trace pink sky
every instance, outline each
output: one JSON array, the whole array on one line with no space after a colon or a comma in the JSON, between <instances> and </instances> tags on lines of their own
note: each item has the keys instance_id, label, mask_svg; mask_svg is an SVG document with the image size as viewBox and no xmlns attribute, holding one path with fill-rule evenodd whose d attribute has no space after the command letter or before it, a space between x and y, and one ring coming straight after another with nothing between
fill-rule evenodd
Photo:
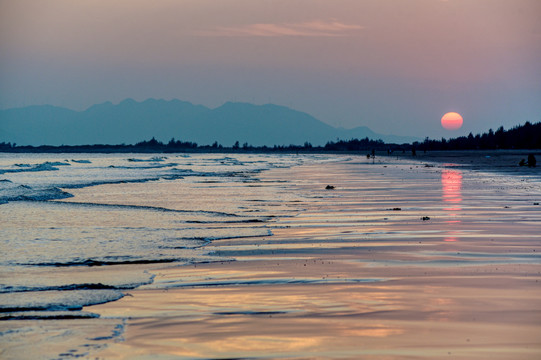
<instances>
[{"instance_id":1,"label":"pink sky","mask_svg":"<svg viewBox=\"0 0 541 360\"><path fill-rule=\"evenodd\" d=\"M306 112L332 125L346 127L367 126L377 132L438 137L480 132L503 125L507 128L526 121L541 121L541 1L535 0L272 0L160 0L152 1L130 0L47 0L0 0L0 108L46 103L78 109L109 100L116 102L128 97L142 100L150 97L167 99L176 98L213 107L228 101L281 104ZM447 111L457 111L464 116L464 127L455 133L441 129L440 118Z\"/></svg>"}]
</instances>

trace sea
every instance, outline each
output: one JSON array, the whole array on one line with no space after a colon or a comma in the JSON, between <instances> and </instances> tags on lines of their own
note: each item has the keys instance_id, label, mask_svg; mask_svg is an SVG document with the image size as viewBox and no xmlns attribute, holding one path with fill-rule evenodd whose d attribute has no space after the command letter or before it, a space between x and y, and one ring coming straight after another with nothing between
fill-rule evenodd
<instances>
[{"instance_id":1,"label":"sea","mask_svg":"<svg viewBox=\"0 0 541 360\"><path fill-rule=\"evenodd\" d=\"M381 244L382 264L373 259L370 266L404 264L404 259L397 260L383 250L411 254L411 266L471 264L528 264L539 265L539 255L526 247L540 239L533 230L540 220L539 206L540 180L536 177L476 173L448 165L440 167L411 160L388 158L371 160L362 155L302 154L74 154L22 154L2 153L0 157L0 344L13 346L10 353L22 354L33 334L45 335L48 344L56 337L59 343L83 327L72 322L63 329L57 322L100 318L91 306L120 300L132 290L155 283L156 266L175 266L234 261L242 251L217 251L213 245L223 240L248 239L271 239L274 232L283 227L316 230L291 241L274 244L268 251L292 255L299 246L329 253L341 247L375 246L378 241L387 241L385 248ZM111 341L122 341L124 319L112 319L107 330L107 319L103 319L107 335L94 337L84 333L85 346L104 347ZM533 231L521 249L501 256L502 247L495 248L492 241L511 241L521 235L519 226ZM79 348L76 352L52 352L42 358L68 358L89 356ZM413 252L412 244L433 241L432 252ZM309 210L325 207L325 211L318 215L298 216ZM162 281L158 288L179 287L179 282L173 280L170 284ZM459 243L467 250L459 255L452 243ZM261 255L267 250L253 248L250 253ZM27 325L5 326L9 323L28 321ZM341 182L342 189L326 188ZM479 230L492 226L494 233ZM477 247L481 242L486 245L481 253ZM45 324L54 324L58 335ZM274 171L282 176L265 176ZM372 229L360 233L359 227ZM452 258L443 264L443 256Z\"/></svg>"},{"instance_id":2,"label":"sea","mask_svg":"<svg viewBox=\"0 0 541 360\"><path fill-rule=\"evenodd\" d=\"M278 186L263 186L257 175L270 169L296 166L306 163L332 161L326 156L187 154L150 155L146 154L1 154L0 162L0 319L39 319L92 317L97 315L82 311L82 307L117 300L123 297L125 291L153 282L153 276L144 266L159 263L189 264L216 260L207 254L205 246L214 240L273 235L267 224L298 210L294 205L295 200ZM107 192L84 197L84 189L100 186ZM82 195L71 201L75 190L82 190Z\"/></svg>"}]
</instances>

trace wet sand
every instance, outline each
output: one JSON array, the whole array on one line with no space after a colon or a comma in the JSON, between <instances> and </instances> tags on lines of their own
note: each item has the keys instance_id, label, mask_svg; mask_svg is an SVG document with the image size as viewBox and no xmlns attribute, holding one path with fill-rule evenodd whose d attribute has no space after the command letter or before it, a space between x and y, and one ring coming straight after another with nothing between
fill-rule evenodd
<instances>
[{"instance_id":1,"label":"wet sand","mask_svg":"<svg viewBox=\"0 0 541 360\"><path fill-rule=\"evenodd\" d=\"M133 292L134 296L103 307L102 316L131 316L124 336L126 340L109 347L101 354L106 358L133 358L136 354L149 359L160 353L185 358L409 358L427 359L446 357L469 359L492 357L498 359L536 359L539 354L539 289L528 279L509 271L496 279L476 272L492 272L490 268L456 272L452 275L396 274L400 269L387 272L394 278L380 282L339 281L353 274L371 276L373 271L365 272L350 264L319 259L312 261L291 261L254 263L236 266L231 263L206 266L196 272L187 271L167 272L161 275L190 280L190 275L199 278L218 277L222 281L231 279L233 284L240 278L260 281L286 277L292 279L326 276L330 281L318 284L288 284L197 286L174 290L145 290ZM224 278L224 273L234 273Z\"/></svg>"},{"instance_id":2,"label":"wet sand","mask_svg":"<svg viewBox=\"0 0 541 360\"><path fill-rule=\"evenodd\" d=\"M512 175L532 175L541 176L541 150L475 150L453 151L427 151L429 152L418 151L415 157L411 156L411 153L396 153L390 156L401 158L409 158L428 163L445 164L452 164L457 168L461 168L502 173ZM521 160L527 161L529 154L533 154L537 161L537 165L534 169L527 166L518 166Z\"/></svg>"},{"instance_id":3,"label":"wet sand","mask_svg":"<svg viewBox=\"0 0 541 360\"><path fill-rule=\"evenodd\" d=\"M379 359L537 359L541 357L541 267L541 236L539 232L541 216L539 181L460 170L411 164L396 165L385 159L372 163L356 158L347 162L326 164L323 172L320 166L303 166L292 169L278 169L262 174L264 180L294 179L298 191L319 191L320 195L300 205L307 210L294 217L282 219L271 226L273 236L216 241L208 247L216 256L216 262L178 267L167 266L153 271L156 275L154 284L130 291L130 295L116 302L87 308L105 318L128 318L121 340L94 354L99 358L152 359L278 358ZM324 191L326 184L334 185L336 190Z\"/></svg>"}]
</instances>

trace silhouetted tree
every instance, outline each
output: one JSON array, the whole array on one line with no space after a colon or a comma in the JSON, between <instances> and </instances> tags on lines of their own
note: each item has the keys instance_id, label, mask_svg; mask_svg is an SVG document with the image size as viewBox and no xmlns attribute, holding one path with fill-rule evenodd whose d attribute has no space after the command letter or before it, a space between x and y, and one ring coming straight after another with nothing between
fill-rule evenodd
<instances>
[{"instance_id":1,"label":"silhouetted tree","mask_svg":"<svg viewBox=\"0 0 541 360\"><path fill-rule=\"evenodd\" d=\"M541 148L541 122L534 124L527 122L524 125L515 127L507 131L503 127L499 127L495 132L491 129L486 133L474 135L471 132L467 137L463 136L447 140L443 138L439 141L435 140L425 139L423 143L423 149L432 150L459 150L482 149L528 149Z\"/></svg>"}]
</instances>

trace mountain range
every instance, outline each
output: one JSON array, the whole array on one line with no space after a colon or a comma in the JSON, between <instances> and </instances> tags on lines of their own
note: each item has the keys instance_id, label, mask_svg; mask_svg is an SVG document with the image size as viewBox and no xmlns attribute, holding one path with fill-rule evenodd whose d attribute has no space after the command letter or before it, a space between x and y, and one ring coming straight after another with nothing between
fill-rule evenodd
<instances>
[{"instance_id":1,"label":"mountain range","mask_svg":"<svg viewBox=\"0 0 541 360\"><path fill-rule=\"evenodd\" d=\"M65 108L48 105L42 105L0 110L0 142L8 142L20 145L73 145L96 144L131 144L154 137L158 140L166 142L173 138L205 145L217 142L225 146L230 146L237 141L257 146L288 145L292 144L301 145L308 142L314 145L324 145L327 141L369 138L375 140L379 139L391 143L409 143L420 139L410 137L378 134L363 126L350 129L332 127L306 113L273 104L262 105L228 102L214 109L179 100L162 100L150 99L140 102L129 98L115 105L110 102L94 105L83 111L76 111Z\"/></svg>"}]
</instances>

